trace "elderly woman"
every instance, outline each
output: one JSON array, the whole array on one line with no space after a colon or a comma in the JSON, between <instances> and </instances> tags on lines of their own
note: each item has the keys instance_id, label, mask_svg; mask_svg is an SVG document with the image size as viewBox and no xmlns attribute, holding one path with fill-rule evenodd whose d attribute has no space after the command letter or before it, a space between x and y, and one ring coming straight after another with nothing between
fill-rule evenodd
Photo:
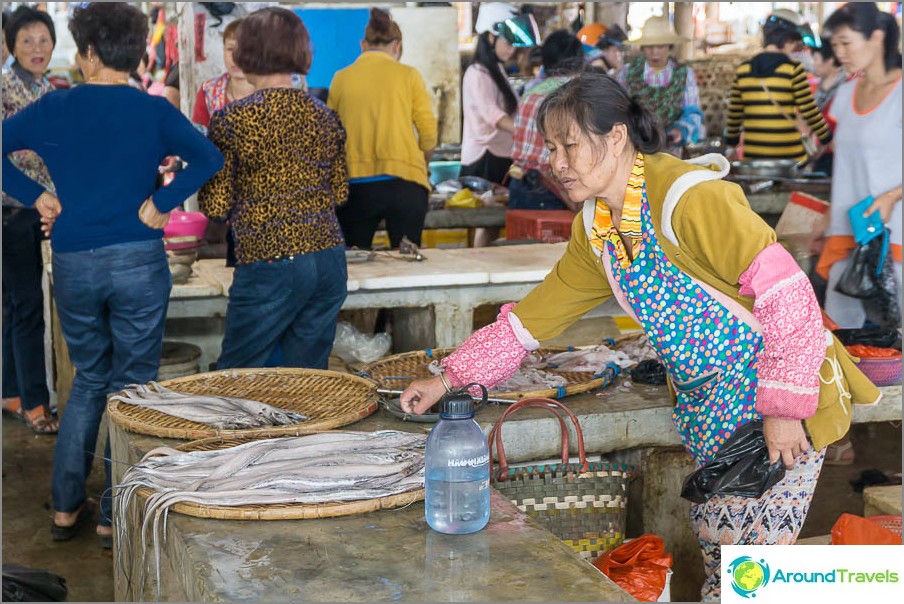
<instances>
[{"instance_id":1,"label":"elderly woman","mask_svg":"<svg viewBox=\"0 0 904 604\"><path fill-rule=\"evenodd\" d=\"M405 412L423 413L450 388L476 381L491 387L509 378L539 342L556 336L591 309L613 297L640 323L667 371L677 397L672 416L683 443L700 468L713 461L742 425L759 420L771 464L781 460L788 471L775 486L764 485L760 497L745 497L719 492L691 508L692 521L703 550L706 574L702 599L719 599L721 544L793 544L804 522L823 460L823 448L849 427L849 415L843 416L837 430L827 431L808 423L814 446L809 443L801 421L815 415L820 395L820 367L828 349L819 309L809 282L768 226L750 208L739 186L721 180L728 172L728 162L720 155L707 155L691 164L659 152L664 136L651 113L607 75L587 74L569 81L546 98L536 118L549 150L552 169L573 202L584 201L583 210L576 216L568 249L546 279L519 303L504 305L496 322L476 332L441 362L446 374L412 383L399 398Z\"/></svg>"},{"instance_id":2,"label":"elderly woman","mask_svg":"<svg viewBox=\"0 0 904 604\"><path fill-rule=\"evenodd\" d=\"M647 20L643 27L641 37L631 44L641 47L642 55L623 67L616 78L627 90L630 95L638 97L641 102L652 111L659 120L666 133L668 145L675 147L697 142L705 137L702 112L700 108L699 93L694 73L690 67L678 63L671 55L674 45L687 41L677 34L667 16L654 16Z\"/></svg>"},{"instance_id":3,"label":"elderly woman","mask_svg":"<svg viewBox=\"0 0 904 604\"><path fill-rule=\"evenodd\" d=\"M225 331L218 368L263 366L279 343L287 366L326 369L340 309L346 297L347 273L343 239L335 208L345 203L348 191L344 130L336 114L305 91L294 87L292 73L307 74L311 61L310 39L303 21L290 10L274 7L258 10L243 20L233 60L256 89L252 94L223 108L210 118L209 138L222 150L226 166L199 192L200 209L213 220L229 220L235 237L236 268L230 292Z\"/></svg>"},{"instance_id":4,"label":"elderly woman","mask_svg":"<svg viewBox=\"0 0 904 604\"><path fill-rule=\"evenodd\" d=\"M422 78L416 68L399 63L402 52L402 34L398 25L387 12L373 7L361 46L363 51L354 64L337 72L330 87L328 105L337 112L348 133L349 201L338 212L347 246L369 249L379 221L385 219L391 247L397 248L404 236L419 246L431 188L427 172L427 163L437 141L437 122L430 105L430 97Z\"/></svg>"},{"instance_id":5,"label":"elderly woman","mask_svg":"<svg viewBox=\"0 0 904 604\"><path fill-rule=\"evenodd\" d=\"M206 81L199 88L193 111L192 121L206 128L209 124L210 116L230 102L246 97L254 91L254 87L246 78L241 69L237 67L233 59L233 54L237 44L237 33L242 21L240 18L230 22L223 30L223 60L226 71L221 75Z\"/></svg>"},{"instance_id":6,"label":"elderly woman","mask_svg":"<svg viewBox=\"0 0 904 604\"><path fill-rule=\"evenodd\" d=\"M43 310L41 241L42 237L39 212L3 193L3 277L2 282L4 302L2 362L3 382L3 410L21 418L36 434L57 434L58 425L49 408L49 394L46 383ZM53 22L47 13L23 6L12 14L4 30L4 37L15 61L2 71L2 114L4 119L14 115L53 89L45 74L56 40ZM31 151L20 151L12 155L11 160L21 170L48 190L53 190L53 183L41 158Z\"/></svg>"},{"instance_id":7,"label":"elderly woman","mask_svg":"<svg viewBox=\"0 0 904 604\"><path fill-rule=\"evenodd\" d=\"M29 206L36 207L52 232L54 291L61 327L76 372L71 392L63 413L55 451L52 483L54 514L52 539L69 540L92 516L97 504L87 498L86 487L107 395L129 384L156 379L171 281L161 235L170 211L179 205L223 165L219 152L169 103L128 86L129 73L136 68L145 50L148 26L144 14L126 3L92 3L76 10L69 25L77 47L76 61L87 83L69 90L51 92L3 122L3 190ZM24 149L35 151L44 161L56 186L57 196L13 165L7 154ZM156 189L157 166L166 155L177 155L189 162L168 187ZM98 532L105 546L111 545L109 442L106 451L107 488L102 496Z\"/></svg>"}]
</instances>

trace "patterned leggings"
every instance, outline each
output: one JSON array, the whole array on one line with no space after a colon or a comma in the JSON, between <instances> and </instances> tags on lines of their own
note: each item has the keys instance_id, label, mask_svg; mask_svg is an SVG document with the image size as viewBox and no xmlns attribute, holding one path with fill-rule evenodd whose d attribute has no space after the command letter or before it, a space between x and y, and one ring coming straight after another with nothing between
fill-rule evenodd
<instances>
[{"instance_id":1,"label":"patterned leggings","mask_svg":"<svg viewBox=\"0 0 904 604\"><path fill-rule=\"evenodd\" d=\"M702 549L706 578L701 591L701 601L719 601L721 597L721 558L720 545L790 545L795 542L805 521L820 472L825 453L823 449L818 451L811 450L796 459L794 468L788 471L783 479L758 499L730 496L715 496L705 503L691 505L691 520Z\"/></svg>"}]
</instances>

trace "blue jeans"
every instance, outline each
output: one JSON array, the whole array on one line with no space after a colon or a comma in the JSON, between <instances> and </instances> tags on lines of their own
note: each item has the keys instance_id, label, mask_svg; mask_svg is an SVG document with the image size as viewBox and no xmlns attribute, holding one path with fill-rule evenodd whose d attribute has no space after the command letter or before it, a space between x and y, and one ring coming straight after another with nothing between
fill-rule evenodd
<instances>
[{"instance_id":1,"label":"blue jeans","mask_svg":"<svg viewBox=\"0 0 904 604\"><path fill-rule=\"evenodd\" d=\"M509 196L508 209L537 210L559 210L570 209L558 197L541 183L537 182L534 186L530 186L521 179L511 178L509 182Z\"/></svg>"},{"instance_id":2,"label":"blue jeans","mask_svg":"<svg viewBox=\"0 0 904 604\"><path fill-rule=\"evenodd\" d=\"M40 216L37 211L30 209L16 209L3 207L2 276L3 302L2 382L2 398L20 396L23 409L30 410L49 403L49 394L46 381L43 308L42 273Z\"/></svg>"},{"instance_id":3,"label":"blue jeans","mask_svg":"<svg viewBox=\"0 0 904 604\"><path fill-rule=\"evenodd\" d=\"M291 259L258 262L238 265L235 270L233 283L230 289L224 339L216 369L264 367L278 343L281 347L285 366L326 369L334 338L339 311L347 296L347 270L344 245L298 256Z\"/></svg>"},{"instance_id":4,"label":"blue jeans","mask_svg":"<svg viewBox=\"0 0 904 604\"><path fill-rule=\"evenodd\" d=\"M99 427L106 405L106 396L131 383L143 383L156 379L161 356L164 324L171 287L171 279L162 239L113 245L81 252L57 253L53 255L54 293L62 329L76 373L71 392L63 412L55 450L52 483L54 510L61 512L75 512L87 498L86 480L91 470ZM109 439L105 451L106 490L101 497L100 525L110 526L112 515L110 452Z\"/></svg>"}]
</instances>

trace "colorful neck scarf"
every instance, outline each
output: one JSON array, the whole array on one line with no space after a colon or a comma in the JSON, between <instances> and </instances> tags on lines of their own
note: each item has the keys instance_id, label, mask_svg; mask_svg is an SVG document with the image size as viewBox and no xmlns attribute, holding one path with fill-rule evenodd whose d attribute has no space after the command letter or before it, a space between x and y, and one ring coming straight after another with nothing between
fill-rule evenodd
<instances>
[{"instance_id":1,"label":"colorful neck scarf","mask_svg":"<svg viewBox=\"0 0 904 604\"><path fill-rule=\"evenodd\" d=\"M637 256L642 234L641 211L645 183L643 154L638 152L628 181L621 215L620 228L616 229L612 221L610 210L601 199L597 198L593 224L590 237L590 243L600 254L603 250L606 242L610 242L614 245L618 262L624 268L630 266L632 259ZM631 242L631 254L628 255L621 234Z\"/></svg>"}]
</instances>

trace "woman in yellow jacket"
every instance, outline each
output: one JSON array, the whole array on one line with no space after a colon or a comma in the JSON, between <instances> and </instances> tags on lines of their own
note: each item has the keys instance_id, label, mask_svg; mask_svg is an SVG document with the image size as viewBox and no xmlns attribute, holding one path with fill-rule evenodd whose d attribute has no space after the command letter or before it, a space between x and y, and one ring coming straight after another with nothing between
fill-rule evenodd
<instances>
[{"instance_id":1,"label":"woman in yellow jacket","mask_svg":"<svg viewBox=\"0 0 904 604\"><path fill-rule=\"evenodd\" d=\"M387 12L373 7L361 46L363 52L353 64L337 72L331 84L328 100L329 107L337 112L347 132L347 159L349 175L349 201L337 212L347 246L369 249L379 222L385 219L391 246L397 248L403 236L420 246L430 189L427 164L437 141L437 122L430 105L430 98L423 80L415 68L398 63L402 52L402 38L400 29Z\"/></svg>"}]
</instances>

